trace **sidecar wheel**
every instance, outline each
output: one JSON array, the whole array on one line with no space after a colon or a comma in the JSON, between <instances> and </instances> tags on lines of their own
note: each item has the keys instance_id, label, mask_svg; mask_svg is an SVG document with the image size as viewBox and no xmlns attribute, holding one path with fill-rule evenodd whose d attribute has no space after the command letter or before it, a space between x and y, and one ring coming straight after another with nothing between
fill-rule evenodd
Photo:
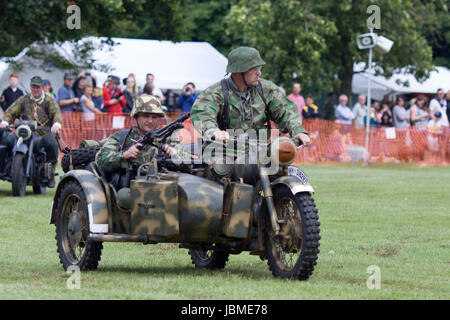
<instances>
[{"instance_id":1,"label":"sidecar wheel","mask_svg":"<svg viewBox=\"0 0 450 320\"><path fill-rule=\"evenodd\" d=\"M83 190L77 182L72 181L65 184L57 200L56 230L57 252L59 253L60 261L66 271L70 265L77 265L81 271L97 269L101 256L101 252L103 247L102 243L88 240L89 228L89 218L86 198Z\"/></svg>"},{"instance_id":2,"label":"sidecar wheel","mask_svg":"<svg viewBox=\"0 0 450 320\"><path fill-rule=\"evenodd\" d=\"M46 192L46 187L45 187L38 185L33 185L33 193L36 194L45 194Z\"/></svg>"},{"instance_id":3,"label":"sidecar wheel","mask_svg":"<svg viewBox=\"0 0 450 320\"><path fill-rule=\"evenodd\" d=\"M12 176L11 175L12 187L12 195L21 197L25 195L26 190L27 180L25 173L25 161L24 154L20 153L16 153L14 157L14 161L13 161L11 170Z\"/></svg>"},{"instance_id":4,"label":"sidecar wheel","mask_svg":"<svg viewBox=\"0 0 450 320\"><path fill-rule=\"evenodd\" d=\"M189 249L189 254L191 257L192 262L196 268L204 268L212 270L220 269L224 269L225 266L228 260L229 254L228 252L222 252L210 250L193 249Z\"/></svg>"},{"instance_id":5,"label":"sidecar wheel","mask_svg":"<svg viewBox=\"0 0 450 320\"><path fill-rule=\"evenodd\" d=\"M270 218L266 215L264 233L264 244L269 267L275 277L303 280L307 280L311 275L314 269L319 251L320 230L319 228L318 213L313 200L309 193L302 193L293 195L289 188L280 187L274 190L274 201L280 228L279 235L275 235L271 225Z\"/></svg>"},{"instance_id":6,"label":"sidecar wheel","mask_svg":"<svg viewBox=\"0 0 450 320\"><path fill-rule=\"evenodd\" d=\"M32 183L33 193L36 194L45 194L46 192L46 187L41 185L40 180L39 172L39 168L35 164L31 166L32 170L31 172L32 179Z\"/></svg>"}]
</instances>

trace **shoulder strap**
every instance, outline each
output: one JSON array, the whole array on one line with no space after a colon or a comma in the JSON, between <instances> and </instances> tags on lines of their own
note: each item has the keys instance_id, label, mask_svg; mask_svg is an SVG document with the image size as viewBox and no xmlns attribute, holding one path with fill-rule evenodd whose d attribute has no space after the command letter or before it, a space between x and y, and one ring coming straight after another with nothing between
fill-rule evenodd
<instances>
[{"instance_id":1,"label":"shoulder strap","mask_svg":"<svg viewBox=\"0 0 450 320\"><path fill-rule=\"evenodd\" d=\"M221 85L223 93L224 99L224 103L221 109L219 117L219 129L221 130L225 130L228 128L229 124L229 101L228 103L229 98L229 94L228 87L226 82L226 78L221 80Z\"/></svg>"},{"instance_id":2,"label":"shoulder strap","mask_svg":"<svg viewBox=\"0 0 450 320\"><path fill-rule=\"evenodd\" d=\"M268 130L272 129L271 128L271 125L270 120L271 120L269 107L265 99L263 92L262 86L260 82L258 80L258 84L256 87L258 93L263 101L264 105L265 105L265 109L267 125Z\"/></svg>"},{"instance_id":3,"label":"shoulder strap","mask_svg":"<svg viewBox=\"0 0 450 320\"><path fill-rule=\"evenodd\" d=\"M119 150L118 150L119 152L122 151L124 145L126 140L126 138L130 132L131 130L131 128L127 128L129 129L124 130L121 135L120 137L119 144Z\"/></svg>"}]
</instances>

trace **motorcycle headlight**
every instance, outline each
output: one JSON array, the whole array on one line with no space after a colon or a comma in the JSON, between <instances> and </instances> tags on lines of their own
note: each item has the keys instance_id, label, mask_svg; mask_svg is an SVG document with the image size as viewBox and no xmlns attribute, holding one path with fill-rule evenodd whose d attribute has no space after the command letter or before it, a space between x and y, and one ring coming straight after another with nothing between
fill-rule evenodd
<instances>
[{"instance_id":1,"label":"motorcycle headlight","mask_svg":"<svg viewBox=\"0 0 450 320\"><path fill-rule=\"evenodd\" d=\"M24 141L28 140L31 136L32 135L32 131L30 127L27 125L19 125L21 126L17 127L15 132L18 138L22 137L23 141Z\"/></svg>"},{"instance_id":2,"label":"motorcycle headlight","mask_svg":"<svg viewBox=\"0 0 450 320\"><path fill-rule=\"evenodd\" d=\"M296 159L296 155L297 149L295 144L290 138L284 137L280 137L271 142L271 149L272 161L278 162L281 165L288 165L292 163Z\"/></svg>"}]
</instances>

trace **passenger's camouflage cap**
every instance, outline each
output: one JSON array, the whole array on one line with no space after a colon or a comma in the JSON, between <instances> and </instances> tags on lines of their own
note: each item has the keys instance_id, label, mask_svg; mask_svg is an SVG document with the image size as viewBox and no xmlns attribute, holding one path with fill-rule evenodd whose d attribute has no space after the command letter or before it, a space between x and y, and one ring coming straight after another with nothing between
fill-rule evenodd
<instances>
[{"instance_id":1,"label":"passenger's camouflage cap","mask_svg":"<svg viewBox=\"0 0 450 320\"><path fill-rule=\"evenodd\" d=\"M230 52L228 58L228 62L226 72L233 73L239 73L246 72L252 68L260 66L265 65L265 63L262 59L257 49L249 47L240 47L235 49Z\"/></svg>"},{"instance_id":2,"label":"passenger's camouflage cap","mask_svg":"<svg viewBox=\"0 0 450 320\"><path fill-rule=\"evenodd\" d=\"M140 96L136 101L131 112L130 116L133 117L140 113L152 113L157 114L162 116L166 115L162 109L161 104L158 98L154 96L145 94L145 95Z\"/></svg>"}]
</instances>

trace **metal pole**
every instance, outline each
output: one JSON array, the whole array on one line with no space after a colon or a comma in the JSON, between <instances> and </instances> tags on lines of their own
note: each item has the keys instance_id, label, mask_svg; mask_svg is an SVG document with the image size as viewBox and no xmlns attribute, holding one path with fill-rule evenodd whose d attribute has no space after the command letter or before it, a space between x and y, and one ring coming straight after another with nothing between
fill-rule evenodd
<instances>
[{"instance_id":1,"label":"metal pole","mask_svg":"<svg viewBox=\"0 0 450 320\"><path fill-rule=\"evenodd\" d=\"M367 97L366 118L366 131L365 144L365 148L368 154L367 160L365 162L367 165L370 161L369 141L370 121L370 117L371 95L371 87L372 65L372 54L373 48L369 48L369 55L368 76L368 93ZM373 28L369 31L373 32Z\"/></svg>"}]
</instances>

